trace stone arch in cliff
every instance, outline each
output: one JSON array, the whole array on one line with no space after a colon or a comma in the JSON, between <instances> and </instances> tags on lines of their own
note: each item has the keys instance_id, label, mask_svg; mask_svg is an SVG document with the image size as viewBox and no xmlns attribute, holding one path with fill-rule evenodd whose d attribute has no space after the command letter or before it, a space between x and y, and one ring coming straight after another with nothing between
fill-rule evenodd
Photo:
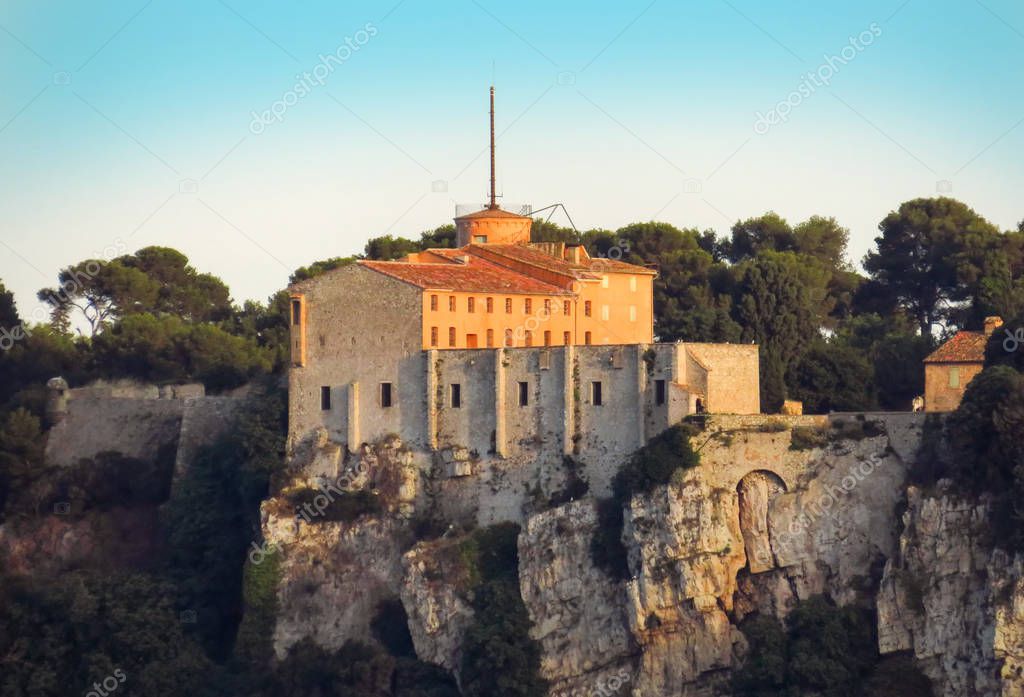
<instances>
[{"instance_id":1,"label":"stone arch in cliff","mask_svg":"<svg viewBox=\"0 0 1024 697\"><path fill-rule=\"evenodd\" d=\"M755 470L742 477L737 485L740 526L750 573L754 574L768 571L776 566L769 536L768 515L770 503L777 496L787 491L786 484L780 476L768 470Z\"/></svg>"}]
</instances>

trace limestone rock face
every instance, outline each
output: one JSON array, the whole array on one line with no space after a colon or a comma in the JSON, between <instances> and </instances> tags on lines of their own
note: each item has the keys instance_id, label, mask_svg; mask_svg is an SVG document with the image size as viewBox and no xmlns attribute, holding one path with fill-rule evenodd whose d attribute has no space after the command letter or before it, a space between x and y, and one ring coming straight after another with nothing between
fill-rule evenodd
<instances>
[{"instance_id":1,"label":"limestone rock face","mask_svg":"<svg viewBox=\"0 0 1024 697\"><path fill-rule=\"evenodd\" d=\"M351 523L331 522L306 523L296 519L272 517L264 523L265 544L268 550L277 550L281 556L281 581L277 591L279 608L274 638L274 649L278 658L283 658L292 645L308 636L329 651L338 648L350 639L371 642L370 624L380 601L398 595L402 572L401 558L404 536L401 526L394 520L363 517Z\"/></svg>"},{"instance_id":2,"label":"limestone rock face","mask_svg":"<svg viewBox=\"0 0 1024 697\"><path fill-rule=\"evenodd\" d=\"M461 594L457 579L461 572L453 548L458 542L443 540L418 544L403 557L404 575L401 590L401 598L409 618L409 627L417 656L422 660L442 666L457 676L461 662L463 636L473 619L473 611L468 600Z\"/></svg>"},{"instance_id":3,"label":"limestone rock face","mask_svg":"<svg viewBox=\"0 0 1024 697\"><path fill-rule=\"evenodd\" d=\"M1024 694L1024 589L1021 558L1011 559L1003 551L991 549L987 504L958 500L944 482L932 497L915 487L907 488L908 508L904 515L898 553L887 562L877 602L880 650L884 653L912 651L942 697L1018 696Z\"/></svg>"},{"instance_id":4,"label":"limestone rock face","mask_svg":"<svg viewBox=\"0 0 1024 697\"><path fill-rule=\"evenodd\" d=\"M520 581L521 593L533 623L532 635L543 647L541 674L552 683L551 695L561 697L592 695L618 683L624 684L633 679L634 657L639 651L628 626L624 604L626 599L624 585L593 565L590 551L597 520L596 509L592 498L569 503L530 518L519 537Z\"/></svg>"}]
</instances>

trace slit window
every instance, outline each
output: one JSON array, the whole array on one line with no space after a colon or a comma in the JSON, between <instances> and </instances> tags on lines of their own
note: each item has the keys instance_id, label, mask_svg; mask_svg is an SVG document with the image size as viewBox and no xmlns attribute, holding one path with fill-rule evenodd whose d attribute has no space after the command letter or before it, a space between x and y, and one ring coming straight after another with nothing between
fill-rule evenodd
<instances>
[{"instance_id":1,"label":"slit window","mask_svg":"<svg viewBox=\"0 0 1024 697\"><path fill-rule=\"evenodd\" d=\"M524 302L524 314L531 314L532 310L532 299L526 298Z\"/></svg>"},{"instance_id":2,"label":"slit window","mask_svg":"<svg viewBox=\"0 0 1024 697\"><path fill-rule=\"evenodd\" d=\"M603 389L602 382L598 381L593 381L591 384L591 401L594 406L601 406L603 403Z\"/></svg>"},{"instance_id":3,"label":"slit window","mask_svg":"<svg viewBox=\"0 0 1024 697\"><path fill-rule=\"evenodd\" d=\"M291 301L292 319L292 323L295 327L301 325L302 311L301 300L296 299Z\"/></svg>"},{"instance_id":4,"label":"slit window","mask_svg":"<svg viewBox=\"0 0 1024 697\"><path fill-rule=\"evenodd\" d=\"M331 410L332 406L331 397L331 388L328 386L321 386L320 393L321 409L325 411Z\"/></svg>"},{"instance_id":5,"label":"slit window","mask_svg":"<svg viewBox=\"0 0 1024 697\"><path fill-rule=\"evenodd\" d=\"M475 298L469 297L467 300L467 310L470 314L475 312Z\"/></svg>"},{"instance_id":6,"label":"slit window","mask_svg":"<svg viewBox=\"0 0 1024 697\"><path fill-rule=\"evenodd\" d=\"M438 311L438 297L435 293L430 296L430 311Z\"/></svg>"},{"instance_id":7,"label":"slit window","mask_svg":"<svg viewBox=\"0 0 1024 697\"><path fill-rule=\"evenodd\" d=\"M452 408L461 408L462 404L461 393L461 384L457 383L452 383L450 386L450 403Z\"/></svg>"},{"instance_id":8,"label":"slit window","mask_svg":"<svg viewBox=\"0 0 1024 697\"><path fill-rule=\"evenodd\" d=\"M439 328L435 326L431 327L430 334L430 346L437 347L439 342Z\"/></svg>"},{"instance_id":9,"label":"slit window","mask_svg":"<svg viewBox=\"0 0 1024 697\"><path fill-rule=\"evenodd\" d=\"M571 314L571 302L567 300L563 302L563 315L568 316Z\"/></svg>"},{"instance_id":10,"label":"slit window","mask_svg":"<svg viewBox=\"0 0 1024 697\"><path fill-rule=\"evenodd\" d=\"M666 380L655 380L655 401L657 405L664 405L666 401Z\"/></svg>"},{"instance_id":11,"label":"slit window","mask_svg":"<svg viewBox=\"0 0 1024 697\"><path fill-rule=\"evenodd\" d=\"M494 309L493 297L487 297L485 302L486 308L486 313L493 313Z\"/></svg>"},{"instance_id":12,"label":"slit window","mask_svg":"<svg viewBox=\"0 0 1024 697\"><path fill-rule=\"evenodd\" d=\"M546 316L551 314L551 299L544 299L544 315Z\"/></svg>"},{"instance_id":13,"label":"slit window","mask_svg":"<svg viewBox=\"0 0 1024 697\"><path fill-rule=\"evenodd\" d=\"M454 312L456 311L456 300L455 296L449 296L449 311Z\"/></svg>"},{"instance_id":14,"label":"slit window","mask_svg":"<svg viewBox=\"0 0 1024 697\"><path fill-rule=\"evenodd\" d=\"M512 309L512 304L513 306L512 299L510 298L506 298L505 301L505 311L507 314L511 314L513 310Z\"/></svg>"},{"instance_id":15,"label":"slit window","mask_svg":"<svg viewBox=\"0 0 1024 697\"><path fill-rule=\"evenodd\" d=\"M529 405L529 386L528 382L518 382L518 396L519 406L524 407Z\"/></svg>"},{"instance_id":16,"label":"slit window","mask_svg":"<svg viewBox=\"0 0 1024 697\"><path fill-rule=\"evenodd\" d=\"M393 387L391 382L384 382L380 384L380 403L382 408L389 408L393 406Z\"/></svg>"},{"instance_id":17,"label":"slit window","mask_svg":"<svg viewBox=\"0 0 1024 697\"><path fill-rule=\"evenodd\" d=\"M456 346L456 327L449 327L449 331L448 342L450 348Z\"/></svg>"},{"instance_id":18,"label":"slit window","mask_svg":"<svg viewBox=\"0 0 1024 697\"><path fill-rule=\"evenodd\" d=\"M563 344L567 346L571 344L571 332L567 331L566 330L563 334Z\"/></svg>"},{"instance_id":19,"label":"slit window","mask_svg":"<svg viewBox=\"0 0 1024 697\"><path fill-rule=\"evenodd\" d=\"M592 316L592 304L589 300L584 302L584 314L588 317Z\"/></svg>"}]
</instances>

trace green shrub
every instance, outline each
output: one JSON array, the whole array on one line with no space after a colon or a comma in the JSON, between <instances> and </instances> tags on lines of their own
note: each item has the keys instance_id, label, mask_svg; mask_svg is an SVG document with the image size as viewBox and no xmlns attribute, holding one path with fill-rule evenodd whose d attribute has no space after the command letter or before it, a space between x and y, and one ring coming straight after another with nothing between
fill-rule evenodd
<instances>
[{"instance_id":1,"label":"green shrub","mask_svg":"<svg viewBox=\"0 0 1024 697\"><path fill-rule=\"evenodd\" d=\"M235 643L235 656L245 665L257 670L269 665L273 658L273 637L278 609L277 592L281 577L281 555L278 549L264 547L251 551L248 556L243 574L243 592L244 612Z\"/></svg>"},{"instance_id":2,"label":"green shrub","mask_svg":"<svg viewBox=\"0 0 1024 697\"><path fill-rule=\"evenodd\" d=\"M657 486L668 484L675 470L696 467L700 462L699 454L694 451L690 443L690 437L693 433L693 427L686 424L677 424L651 439L647 444L638 450L613 478L612 485L615 499L625 506L634 494L651 492Z\"/></svg>"},{"instance_id":3,"label":"green shrub","mask_svg":"<svg viewBox=\"0 0 1024 697\"><path fill-rule=\"evenodd\" d=\"M792 429L790 449L800 451L823 447L829 443L829 434L828 429L818 426L799 426Z\"/></svg>"}]
</instances>

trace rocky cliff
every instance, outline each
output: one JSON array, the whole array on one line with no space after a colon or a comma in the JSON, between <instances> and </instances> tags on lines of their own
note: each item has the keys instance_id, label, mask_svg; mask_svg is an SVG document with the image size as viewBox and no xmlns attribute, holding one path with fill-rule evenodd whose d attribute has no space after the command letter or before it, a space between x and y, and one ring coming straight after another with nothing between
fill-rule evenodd
<instances>
[{"instance_id":1,"label":"rocky cliff","mask_svg":"<svg viewBox=\"0 0 1024 697\"><path fill-rule=\"evenodd\" d=\"M519 513L519 587L542 652L540 671L556 696L629 694L639 696L728 695L731 672L744 661L747 645L739 623L754 613L782 619L801 601L823 593L839 604L877 608L879 648L883 654L911 652L940 695L1022 695L1024 589L1020 561L993 549L985 534L985 505L959 502L947 492L925 493L906 484L920 443L923 420L918 414L880 417L817 418L718 417L692 440L702 456L701 466L677 472L671 483L634 496L624 512L621 537L629 572L621 579L596 566L592 548L600 522L595 499L588 496L539 511L527 492L506 507ZM405 498L385 515L367 515L351 522L297 522L268 515L263 532L284 554L276 638L278 654L305 635L333 648L348 638L369 638L374 603L391 594L401 597L418 657L459 674L463 638L474 617L459 557L460 527L451 524L439 539L417 541L415 520L436 508L437 477L447 476L443 460L418 469L395 441L384 451L371 449L349 460L347 468L367 462Z\"/></svg>"}]
</instances>

